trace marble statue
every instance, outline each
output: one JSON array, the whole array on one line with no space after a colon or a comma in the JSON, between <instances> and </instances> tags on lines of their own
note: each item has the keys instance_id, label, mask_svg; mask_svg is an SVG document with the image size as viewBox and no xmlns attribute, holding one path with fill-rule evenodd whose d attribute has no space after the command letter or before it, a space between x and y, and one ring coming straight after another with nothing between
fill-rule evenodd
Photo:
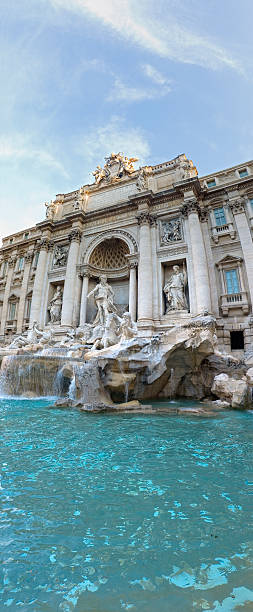
<instances>
[{"instance_id":1,"label":"marble statue","mask_svg":"<svg viewBox=\"0 0 253 612\"><path fill-rule=\"evenodd\" d=\"M144 190L147 188L146 181L146 176L143 168L139 171L139 174L136 183L137 190L140 191Z\"/></svg>"},{"instance_id":2,"label":"marble statue","mask_svg":"<svg viewBox=\"0 0 253 612\"><path fill-rule=\"evenodd\" d=\"M93 349L97 349L108 348L118 343L119 341L119 335L118 333L120 320L117 314L113 313L109 313L106 318L104 329L100 336L98 337L93 346Z\"/></svg>"},{"instance_id":3,"label":"marble statue","mask_svg":"<svg viewBox=\"0 0 253 612\"><path fill-rule=\"evenodd\" d=\"M9 346L9 348L22 348L29 345L35 345L39 342L42 344L47 344L51 342L53 338L52 330L50 325L48 330L41 331L37 326L37 322L34 321L31 329L28 330L27 335L23 334L14 339L12 343Z\"/></svg>"},{"instance_id":4,"label":"marble statue","mask_svg":"<svg viewBox=\"0 0 253 612\"><path fill-rule=\"evenodd\" d=\"M107 182L116 182L120 179L125 175L131 175L135 170L133 163L139 160L133 157L129 158L125 156L120 152L117 154L113 153L109 156L105 158L105 164L103 168L98 164L96 168L92 173L95 178L95 184L98 185L104 180Z\"/></svg>"},{"instance_id":5,"label":"marble statue","mask_svg":"<svg viewBox=\"0 0 253 612\"><path fill-rule=\"evenodd\" d=\"M50 301L49 311L50 315L50 321L53 323L59 323L61 319L62 299L62 290L60 286L57 286L56 290L51 300Z\"/></svg>"},{"instance_id":6,"label":"marble statue","mask_svg":"<svg viewBox=\"0 0 253 612\"><path fill-rule=\"evenodd\" d=\"M134 337L137 336L137 328L136 324L132 321L131 315L129 312L125 312L124 314L123 312L121 323L119 329L120 337L121 335L120 341L123 342L130 340Z\"/></svg>"},{"instance_id":7,"label":"marble statue","mask_svg":"<svg viewBox=\"0 0 253 612\"><path fill-rule=\"evenodd\" d=\"M173 310L184 310L188 309L185 295L186 275L185 271L181 272L178 265L173 265L173 273L168 281L164 287L164 292L166 296L167 302L167 307L166 314Z\"/></svg>"},{"instance_id":8,"label":"marble statue","mask_svg":"<svg viewBox=\"0 0 253 612\"><path fill-rule=\"evenodd\" d=\"M55 202L51 201L50 203L46 202L45 201L46 213L46 218L49 220L53 220L55 213L57 209L57 205Z\"/></svg>"},{"instance_id":9,"label":"marble statue","mask_svg":"<svg viewBox=\"0 0 253 612\"><path fill-rule=\"evenodd\" d=\"M97 307L97 313L94 321L93 322L93 326L99 325L105 325L107 317L109 313L117 313L117 309L113 302L114 298L114 293L111 286L107 282L107 277L104 275L100 275L100 281L92 291L88 294L87 298L93 296Z\"/></svg>"}]
</instances>

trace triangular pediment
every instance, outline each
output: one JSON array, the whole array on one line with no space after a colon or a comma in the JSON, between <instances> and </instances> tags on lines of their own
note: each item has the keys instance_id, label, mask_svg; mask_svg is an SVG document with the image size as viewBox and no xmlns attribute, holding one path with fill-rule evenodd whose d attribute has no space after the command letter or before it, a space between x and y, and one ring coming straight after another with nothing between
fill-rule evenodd
<instances>
[{"instance_id":1,"label":"triangular pediment","mask_svg":"<svg viewBox=\"0 0 253 612\"><path fill-rule=\"evenodd\" d=\"M217 265L232 263L238 263L242 261L242 258L237 256L231 255L227 255L217 262Z\"/></svg>"},{"instance_id":2,"label":"triangular pediment","mask_svg":"<svg viewBox=\"0 0 253 612\"><path fill-rule=\"evenodd\" d=\"M9 296L9 301L16 301L20 298L18 296L13 293Z\"/></svg>"}]
</instances>

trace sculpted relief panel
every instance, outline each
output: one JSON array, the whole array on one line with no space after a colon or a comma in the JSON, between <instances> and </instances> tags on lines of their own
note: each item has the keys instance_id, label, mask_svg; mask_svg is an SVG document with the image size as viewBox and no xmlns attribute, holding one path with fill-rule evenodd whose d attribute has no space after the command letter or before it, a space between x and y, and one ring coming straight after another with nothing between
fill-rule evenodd
<instances>
[{"instance_id":1,"label":"sculpted relief panel","mask_svg":"<svg viewBox=\"0 0 253 612\"><path fill-rule=\"evenodd\" d=\"M66 266L67 262L68 254L68 246L56 246L54 251L52 267L57 268L63 267Z\"/></svg>"},{"instance_id":2,"label":"sculpted relief panel","mask_svg":"<svg viewBox=\"0 0 253 612\"><path fill-rule=\"evenodd\" d=\"M183 240L183 236L182 223L180 217L177 217L167 221L161 221L160 226L160 239L161 245L166 245Z\"/></svg>"}]
</instances>

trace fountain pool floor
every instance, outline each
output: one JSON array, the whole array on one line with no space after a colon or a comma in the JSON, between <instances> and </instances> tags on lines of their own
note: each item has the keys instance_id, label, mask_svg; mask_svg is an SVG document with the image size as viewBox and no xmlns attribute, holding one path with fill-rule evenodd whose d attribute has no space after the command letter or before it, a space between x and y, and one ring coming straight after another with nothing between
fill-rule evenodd
<instances>
[{"instance_id":1,"label":"fountain pool floor","mask_svg":"<svg viewBox=\"0 0 253 612\"><path fill-rule=\"evenodd\" d=\"M142 612L167 612L253 610L253 558L252 499L253 414L230 411L218 414L213 418L172 415L89 415L67 410L49 410L47 401L6 399L0 400L1 434L1 574L0 609L51 612L118 612L127 610Z\"/></svg>"}]
</instances>

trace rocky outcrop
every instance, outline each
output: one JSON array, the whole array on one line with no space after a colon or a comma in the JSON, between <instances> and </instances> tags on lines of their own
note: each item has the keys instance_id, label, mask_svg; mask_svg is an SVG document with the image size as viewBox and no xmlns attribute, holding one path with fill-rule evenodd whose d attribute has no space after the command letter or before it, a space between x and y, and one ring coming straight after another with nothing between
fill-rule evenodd
<instances>
[{"instance_id":1,"label":"rocky outcrop","mask_svg":"<svg viewBox=\"0 0 253 612\"><path fill-rule=\"evenodd\" d=\"M226 373L222 373L216 376L215 376L211 390L213 394L222 400L226 400L232 408L246 408L249 403L248 384L247 386L246 376L242 379L237 379L230 377Z\"/></svg>"}]
</instances>

